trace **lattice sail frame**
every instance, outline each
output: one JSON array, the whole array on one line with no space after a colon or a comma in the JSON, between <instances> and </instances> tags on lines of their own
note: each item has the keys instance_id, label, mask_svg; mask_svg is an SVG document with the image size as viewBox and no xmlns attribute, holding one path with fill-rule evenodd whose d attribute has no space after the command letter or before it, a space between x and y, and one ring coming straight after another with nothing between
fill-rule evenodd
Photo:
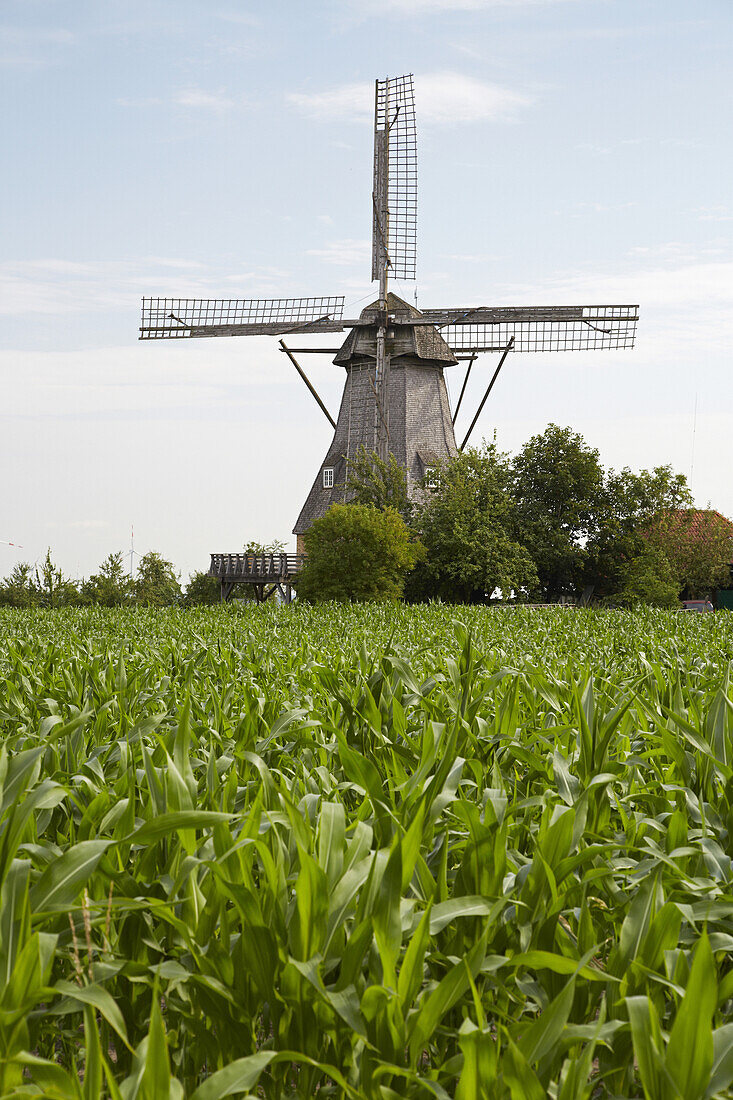
<instances>
[{"instance_id":1,"label":"lattice sail frame","mask_svg":"<svg viewBox=\"0 0 733 1100\"><path fill-rule=\"evenodd\" d=\"M209 334L218 335L233 328L251 334L296 331L321 323L328 324L339 330L344 308L344 296L319 296L299 298L253 299L143 298L140 339L187 338Z\"/></svg>"},{"instance_id":2,"label":"lattice sail frame","mask_svg":"<svg viewBox=\"0 0 733 1100\"><path fill-rule=\"evenodd\" d=\"M512 352L531 352L628 349L634 347L639 305L594 305L566 307L503 307L462 310L422 310L421 319L439 327L442 336L453 351L466 352L500 351L513 339Z\"/></svg>"},{"instance_id":3,"label":"lattice sail frame","mask_svg":"<svg viewBox=\"0 0 733 1100\"><path fill-rule=\"evenodd\" d=\"M407 75L376 82L374 152L372 280L379 280L385 253L392 277L401 280L414 280L416 276L417 203L417 144L413 76Z\"/></svg>"}]
</instances>

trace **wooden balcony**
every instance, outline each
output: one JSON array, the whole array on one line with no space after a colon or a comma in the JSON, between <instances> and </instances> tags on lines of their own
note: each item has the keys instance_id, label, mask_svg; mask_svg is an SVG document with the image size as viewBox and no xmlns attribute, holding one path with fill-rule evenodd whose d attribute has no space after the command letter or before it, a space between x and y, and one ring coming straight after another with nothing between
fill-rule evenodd
<instances>
[{"instance_id":1,"label":"wooden balcony","mask_svg":"<svg viewBox=\"0 0 733 1100\"><path fill-rule=\"evenodd\" d=\"M220 579L222 602L231 599L235 584L245 584L253 586L256 602L264 602L277 592L285 603L292 601L292 584L302 569L305 559L304 555L296 554L266 554L236 553L222 554L212 553L209 574Z\"/></svg>"}]
</instances>

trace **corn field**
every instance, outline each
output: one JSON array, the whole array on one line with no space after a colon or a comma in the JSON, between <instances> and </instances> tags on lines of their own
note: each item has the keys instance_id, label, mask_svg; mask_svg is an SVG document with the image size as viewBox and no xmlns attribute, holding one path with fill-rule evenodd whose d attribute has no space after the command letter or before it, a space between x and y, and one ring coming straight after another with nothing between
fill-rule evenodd
<instances>
[{"instance_id":1,"label":"corn field","mask_svg":"<svg viewBox=\"0 0 733 1100\"><path fill-rule=\"evenodd\" d=\"M314 1097L521 1100L640 1097L663 1100L733 1097L733 616L473 608L296 605L172 611L0 612L0 1095L123 1100Z\"/></svg>"}]
</instances>

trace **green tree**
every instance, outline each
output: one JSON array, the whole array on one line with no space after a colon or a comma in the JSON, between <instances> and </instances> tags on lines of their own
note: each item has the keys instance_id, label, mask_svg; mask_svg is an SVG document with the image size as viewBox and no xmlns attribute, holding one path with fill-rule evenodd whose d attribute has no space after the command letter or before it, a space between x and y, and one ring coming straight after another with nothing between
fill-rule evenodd
<instances>
[{"instance_id":1,"label":"green tree","mask_svg":"<svg viewBox=\"0 0 733 1100\"><path fill-rule=\"evenodd\" d=\"M338 600L343 601L385 600L401 598L403 591L405 574L415 563L420 551L398 511L392 508L378 509L372 505L352 504L333 504L323 517L316 520L305 535L306 564L298 580L297 591L299 598L312 601Z\"/></svg>"},{"instance_id":2,"label":"green tree","mask_svg":"<svg viewBox=\"0 0 733 1100\"><path fill-rule=\"evenodd\" d=\"M221 587L219 578L210 575L203 571L197 571L190 575L189 580L182 602L185 607L218 604L221 599Z\"/></svg>"},{"instance_id":3,"label":"green tree","mask_svg":"<svg viewBox=\"0 0 733 1100\"><path fill-rule=\"evenodd\" d=\"M679 587L688 598L710 597L716 588L728 584L733 560L733 524L718 512L711 510L679 509L666 511L653 518L645 525L643 534L650 547L665 554L670 564L672 573Z\"/></svg>"},{"instance_id":4,"label":"green tree","mask_svg":"<svg viewBox=\"0 0 733 1100\"><path fill-rule=\"evenodd\" d=\"M181 602L181 591L178 576L175 572L172 563L164 559L159 553L150 551L140 559L137 576L134 582L134 594L136 602L148 606L168 606Z\"/></svg>"},{"instance_id":5,"label":"green tree","mask_svg":"<svg viewBox=\"0 0 733 1100\"><path fill-rule=\"evenodd\" d=\"M669 510L676 510L690 507L694 501L685 476L675 472L671 465L657 466L651 470L643 469L636 474L627 466L617 473L611 469L608 473L604 491L604 506L623 523L630 523L635 527L643 520Z\"/></svg>"},{"instance_id":6,"label":"green tree","mask_svg":"<svg viewBox=\"0 0 733 1100\"><path fill-rule=\"evenodd\" d=\"M110 553L99 568L99 572L91 576L81 584L81 597L84 602L108 607L119 606L129 601L132 594L132 581L124 569L122 552Z\"/></svg>"},{"instance_id":7,"label":"green tree","mask_svg":"<svg viewBox=\"0 0 733 1100\"><path fill-rule=\"evenodd\" d=\"M516 503L516 537L529 553L536 566L539 581L538 594L547 599L576 594L584 583L587 558L586 543L595 536L604 501L604 473L597 450L588 446L580 434L550 423L543 434L532 436L512 462L513 490Z\"/></svg>"},{"instance_id":8,"label":"green tree","mask_svg":"<svg viewBox=\"0 0 733 1100\"><path fill-rule=\"evenodd\" d=\"M659 607L673 608L679 606L679 585L674 578L668 558L663 552L651 546L644 546L636 555L626 562L621 572L620 583L614 602L630 606L641 603Z\"/></svg>"},{"instance_id":9,"label":"green tree","mask_svg":"<svg viewBox=\"0 0 733 1100\"><path fill-rule=\"evenodd\" d=\"M350 502L359 504L372 505L378 509L395 508L408 523L413 508L408 495L406 472L391 452L386 463L373 451L368 451L362 444L353 459L347 459L346 493L350 495Z\"/></svg>"},{"instance_id":10,"label":"green tree","mask_svg":"<svg viewBox=\"0 0 733 1100\"><path fill-rule=\"evenodd\" d=\"M22 562L15 565L10 575L0 583L0 606L6 606L18 608L30 608L38 605L39 595L34 573L33 566L27 562Z\"/></svg>"},{"instance_id":11,"label":"green tree","mask_svg":"<svg viewBox=\"0 0 733 1100\"><path fill-rule=\"evenodd\" d=\"M409 598L427 598L435 596L450 602L483 602L498 587L507 598L513 591L518 593L537 585L537 574L529 553L512 535L517 523L509 491L510 473L505 456L499 453L493 444L484 444L482 449L470 449L439 468L435 486L415 515L414 526L425 549L426 559L409 578L407 592Z\"/></svg>"},{"instance_id":12,"label":"green tree","mask_svg":"<svg viewBox=\"0 0 733 1100\"><path fill-rule=\"evenodd\" d=\"M609 471L605 481L602 504L599 513L597 530L587 544L586 581L594 587L596 596L626 598L633 562L639 576L651 577L656 572L647 553L649 541L644 532L646 527L655 517L690 506L692 498L685 476L674 472L671 466L667 465L635 473L627 467L618 472ZM647 601L660 605L660 596L653 584ZM666 581L668 569L661 567L660 584L674 583L674 574ZM634 591L639 600L644 601L643 590L637 585ZM658 553L654 559L659 567Z\"/></svg>"},{"instance_id":13,"label":"green tree","mask_svg":"<svg viewBox=\"0 0 733 1100\"><path fill-rule=\"evenodd\" d=\"M265 544L261 543L255 540L251 540L244 545L244 553L255 554L277 554L282 553L285 547L285 543L277 539Z\"/></svg>"},{"instance_id":14,"label":"green tree","mask_svg":"<svg viewBox=\"0 0 733 1100\"><path fill-rule=\"evenodd\" d=\"M50 548L48 548L45 559L35 572L35 586L38 606L49 608L72 606L79 603L79 590L77 586L71 579L64 576L60 568L56 566L51 557Z\"/></svg>"}]
</instances>

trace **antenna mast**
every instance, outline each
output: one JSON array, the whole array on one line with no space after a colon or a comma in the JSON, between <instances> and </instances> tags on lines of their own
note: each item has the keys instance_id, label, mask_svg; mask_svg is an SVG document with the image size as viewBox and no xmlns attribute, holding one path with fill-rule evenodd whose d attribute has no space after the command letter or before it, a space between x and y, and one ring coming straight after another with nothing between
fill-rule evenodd
<instances>
[{"instance_id":1,"label":"antenna mast","mask_svg":"<svg viewBox=\"0 0 733 1100\"><path fill-rule=\"evenodd\" d=\"M137 553L134 549L134 525L131 525L131 536L129 556L130 560L129 573L129 578L131 582L134 578L134 556L137 556Z\"/></svg>"}]
</instances>

